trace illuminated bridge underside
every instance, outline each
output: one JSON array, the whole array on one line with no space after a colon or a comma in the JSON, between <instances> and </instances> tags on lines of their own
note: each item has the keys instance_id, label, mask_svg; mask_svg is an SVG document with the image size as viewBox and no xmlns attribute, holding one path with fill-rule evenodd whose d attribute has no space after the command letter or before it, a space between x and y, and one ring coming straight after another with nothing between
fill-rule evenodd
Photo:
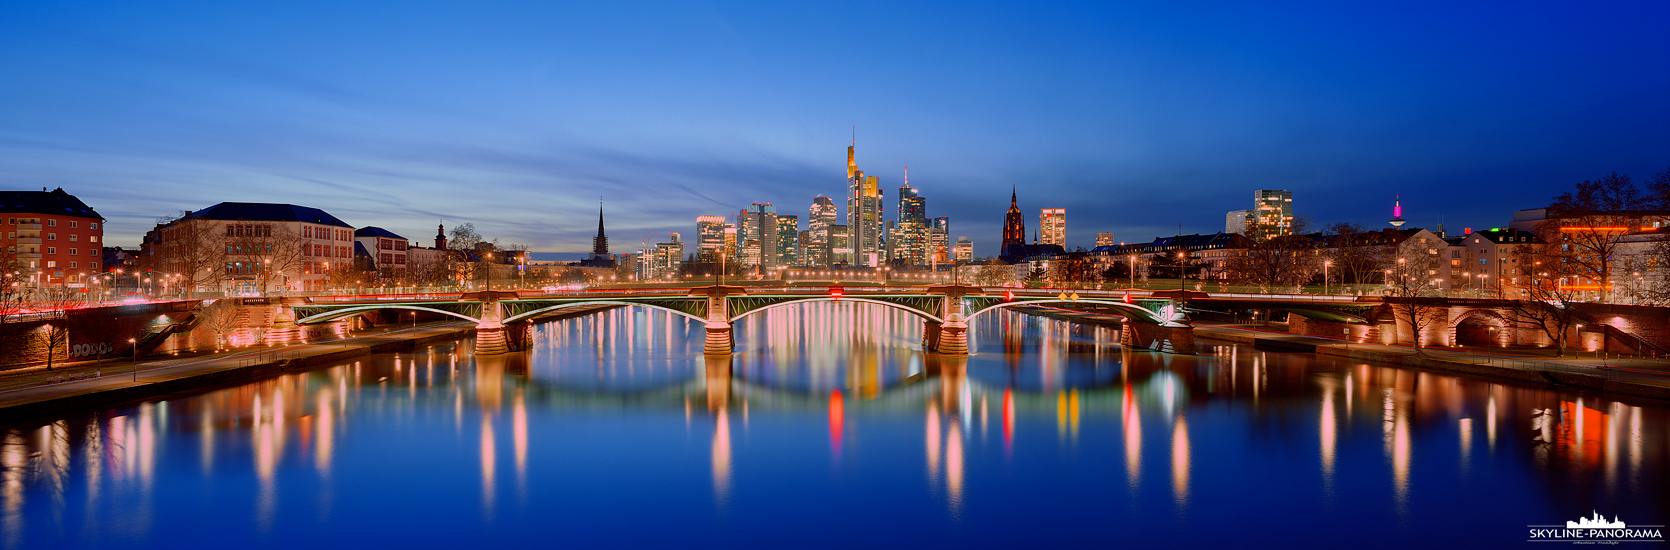
<instances>
[{"instance_id":1,"label":"illuminated bridge underside","mask_svg":"<svg viewBox=\"0 0 1670 550\"><path fill-rule=\"evenodd\" d=\"M1253 302L1213 302L1202 310L1255 309L1274 311L1283 311L1297 314L1311 319L1351 324L1372 324L1368 318L1374 308L1370 305L1328 305L1324 304L1308 305L1289 305Z\"/></svg>"},{"instance_id":2,"label":"illuminated bridge underside","mask_svg":"<svg viewBox=\"0 0 1670 550\"><path fill-rule=\"evenodd\" d=\"M1000 298L982 297L964 298L969 311L974 311L966 317L971 318L991 310L1022 305L1051 305L1068 306L1094 304L1112 309L1134 322L1150 324L1161 324L1167 321L1162 312L1169 303L1164 300L1136 300L1131 303L1113 300L1082 299L1076 300L1065 300L1057 298L1026 298L1018 297L1011 301L1004 301Z\"/></svg>"},{"instance_id":3,"label":"illuminated bridge underside","mask_svg":"<svg viewBox=\"0 0 1670 550\"><path fill-rule=\"evenodd\" d=\"M296 318L296 324L303 325L324 323L380 310L404 310L423 311L448 315L479 323L482 307L480 302L447 301L449 302L417 302L374 304L334 305L298 305L293 307Z\"/></svg>"},{"instance_id":4,"label":"illuminated bridge underside","mask_svg":"<svg viewBox=\"0 0 1670 550\"><path fill-rule=\"evenodd\" d=\"M869 303L902 310L933 322L944 322L939 313L943 305L944 297L928 295L836 297L826 295L777 295L773 296L744 296L728 298L732 322L752 314L792 304L820 302L847 303Z\"/></svg>"},{"instance_id":5,"label":"illuminated bridge underside","mask_svg":"<svg viewBox=\"0 0 1670 550\"><path fill-rule=\"evenodd\" d=\"M566 310L584 307L613 305L620 306L638 306L670 312L700 322L705 321L708 314L707 297L663 297L641 298L622 297L613 299L549 299L527 300L504 300L500 302L505 323L533 319L545 315L560 313Z\"/></svg>"}]
</instances>

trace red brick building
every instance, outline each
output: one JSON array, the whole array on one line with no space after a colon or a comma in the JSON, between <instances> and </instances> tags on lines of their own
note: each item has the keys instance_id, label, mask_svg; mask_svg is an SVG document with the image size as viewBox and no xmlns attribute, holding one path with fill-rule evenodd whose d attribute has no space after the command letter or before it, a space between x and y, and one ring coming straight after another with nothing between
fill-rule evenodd
<instances>
[{"instance_id":1,"label":"red brick building","mask_svg":"<svg viewBox=\"0 0 1670 550\"><path fill-rule=\"evenodd\" d=\"M16 273L16 282L25 286L58 285L78 287L101 271L104 218L76 197L59 188L52 191L0 191L0 252L0 263L9 264L5 269Z\"/></svg>"}]
</instances>

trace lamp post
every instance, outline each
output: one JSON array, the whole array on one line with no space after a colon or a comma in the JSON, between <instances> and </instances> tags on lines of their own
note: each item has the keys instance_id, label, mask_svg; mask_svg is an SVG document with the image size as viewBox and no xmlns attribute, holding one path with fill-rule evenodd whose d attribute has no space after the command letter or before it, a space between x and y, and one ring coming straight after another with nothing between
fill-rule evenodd
<instances>
[{"instance_id":1,"label":"lamp post","mask_svg":"<svg viewBox=\"0 0 1670 550\"><path fill-rule=\"evenodd\" d=\"M1329 272L1330 274L1331 261L1325 261L1324 264L1325 269L1324 280L1324 295L1329 294Z\"/></svg>"},{"instance_id":2,"label":"lamp post","mask_svg":"<svg viewBox=\"0 0 1670 550\"><path fill-rule=\"evenodd\" d=\"M1132 254L1134 255L1129 256L1130 263L1130 267L1129 272L1131 282L1130 285L1134 290L1135 286L1134 280L1135 275L1134 262L1135 264L1136 255Z\"/></svg>"},{"instance_id":3,"label":"lamp post","mask_svg":"<svg viewBox=\"0 0 1670 550\"><path fill-rule=\"evenodd\" d=\"M137 383L137 351L138 353L136 338L130 338L129 341L132 351L133 381Z\"/></svg>"}]
</instances>

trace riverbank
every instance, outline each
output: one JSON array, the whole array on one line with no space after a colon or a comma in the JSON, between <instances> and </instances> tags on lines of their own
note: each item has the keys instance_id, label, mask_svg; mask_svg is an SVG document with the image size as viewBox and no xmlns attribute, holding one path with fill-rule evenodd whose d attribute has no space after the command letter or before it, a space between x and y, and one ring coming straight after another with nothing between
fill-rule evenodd
<instances>
[{"instance_id":1,"label":"riverbank","mask_svg":"<svg viewBox=\"0 0 1670 550\"><path fill-rule=\"evenodd\" d=\"M429 344L455 340L472 335L476 329L472 323L445 323L403 329L330 341L189 357L154 358L136 362L134 369L98 370L96 376L56 383L37 385L0 391L0 424L82 409L105 406L167 394L246 380L325 365L371 354L410 351Z\"/></svg>"},{"instance_id":2,"label":"riverbank","mask_svg":"<svg viewBox=\"0 0 1670 550\"><path fill-rule=\"evenodd\" d=\"M1194 333L1197 339L1248 344L1258 349L1307 353L1332 356L1390 366L1439 370L1508 379L1528 383L1578 387L1588 390L1664 400L1670 400L1670 362L1645 359L1595 359L1565 358L1554 360L1428 348L1418 350L1408 347L1356 342L1275 332L1264 327L1196 324ZM1123 323L1118 316L1039 306L1023 306L1015 309L1052 318L1087 324L1117 327Z\"/></svg>"}]
</instances>

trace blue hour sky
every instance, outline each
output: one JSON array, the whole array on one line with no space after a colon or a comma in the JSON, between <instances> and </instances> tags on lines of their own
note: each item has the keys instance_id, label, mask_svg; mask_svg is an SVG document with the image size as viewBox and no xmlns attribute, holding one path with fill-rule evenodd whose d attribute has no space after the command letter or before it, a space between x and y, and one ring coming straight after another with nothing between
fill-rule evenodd
<instances>
[{"instance_id":1,"label":"blue hour sky","mask_svg":"<svg viewBox=\"0 0 1670 550\"><path fill-rule=\"evenodd\" d=\"M226 201L287 202L322 208L357 226L375 225L427 242L437 223L473 222L486 236L551 252L588 249L599 196L605 201L614 252L693 230L696 215L730 214L755 201L802 215L818 193L844 200L845 150L857 125L859 167L882 178L892 216L905 165L933 216L951 216L953 236L969 236L981 256L995 253L1011 186L1017 187L1031 229L1039 207L1068 207L1069 246L1089 246L1099 231L1133 242L1176 233L1221 231L1225 211L1249 207L1253 189L1292 189L1298 214L1320 223L1348 221L1380 227L1397 193L1415 225L1495 227L1581 181L1619 170L1643 181L1670 166L1670 2L1199 3L991 3L431 2L13 2L0 16L0 189L65 188L108 217L108 242L133 246L158 217Z\"/></svg>"}]
</instances>

